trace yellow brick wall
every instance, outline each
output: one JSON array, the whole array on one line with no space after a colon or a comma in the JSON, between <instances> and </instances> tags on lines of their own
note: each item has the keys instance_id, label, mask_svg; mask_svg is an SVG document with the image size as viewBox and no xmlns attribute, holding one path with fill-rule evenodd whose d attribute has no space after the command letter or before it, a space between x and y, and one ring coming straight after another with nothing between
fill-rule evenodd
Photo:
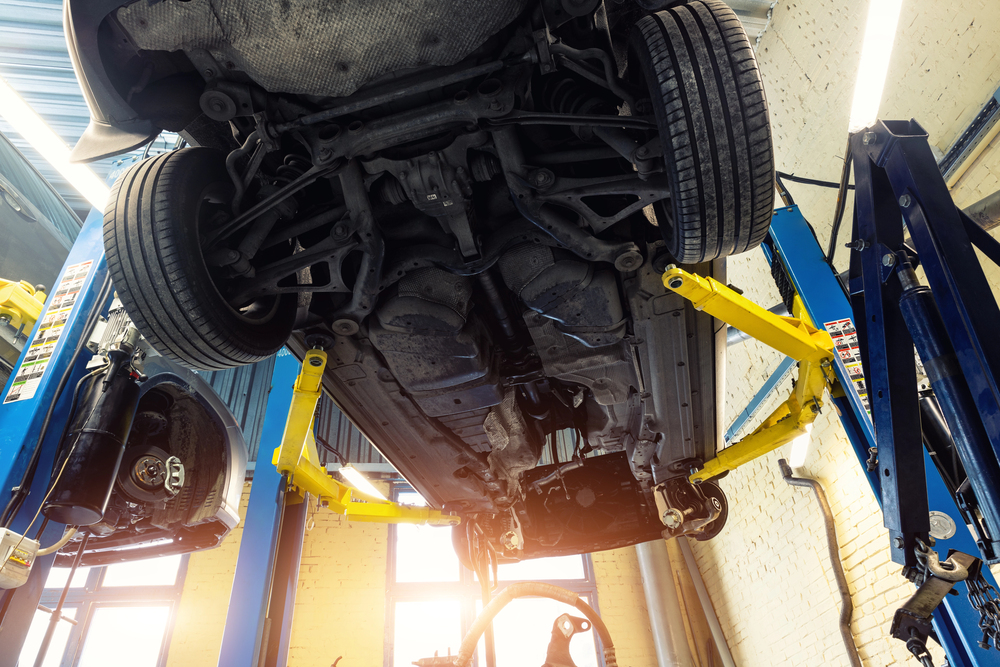
<instances>
[{"instance_id":1,"label":"yellow brick wall","mask_svg":"<svg viewBox=\"0 0 1000 667\"><path fill-rule=\"evenodd\" d=\"M288 667L311 667L331 665L339 655L344 657L341 665L381 666L383 662L388 535L388 526L384 524L353 522L326 510L313 514L314 523L305 536L296 597Z\"/></svg>"},{"instance_id":2,"label":"yellow brick wall","mask_svg":"<svg viewBox=\"0 0 1000 667\"><path fill-rule=\"evenodd\" d=\"M332 664L338 656L344 656L341 664L374 667L383 664L388 533L388 525L349 521L328 511L318 511L311 507L301 561L288 662L288 667L312 667ZM219 548L191 555L168 657L168 667L213 667L217 664L243 528L242 521ZM600 609L619 649L619 664L635 667L655 667L656 661L635 550L630 547L593 555ZM244 487L240 516L245 516L250 486Z\"/></svg>"},{"instance_id":3,"label":"yellow brick wall","mask_svg":"<svg viewBox=\"0 0 1000 667\"><path fill-rule=\"evenodd\" d=\"M731 473L722 483L731 500L729 523L715 541L691 543L736 662L743 667L759 665L849 665L837 627L840 603L835 580L828 562L822 516L810 491L788 486L780 476L776 460L789 455L786 447ZM864 0L778 0L771 25L761 40L758 57L770 106L777 168L803 176L838 181L867 5ZM931 144L945 152L1000 84L1000 62L996 45L1000 36L1000 3L988 1L942 2L935 0L905 0L880 114L884 118L916 118L928 132ZM824 483L837 523L840 550L856 609L852 629L866 666L913 664L902 644L886 636L895 607L912 592L889 559L887 535L874 497L833 410L826 409L813 428L811 451L801 472ZM726 423L732 420L778 363L780 355L752 340L728 353ZM730 260L728 278L753 300L769 307L779 301L762 254L756 252ZM963 207L1000 188L1000 150L991 147L979 158L952 191L957 203ZM793 195L825 246L830 233L836 191L788 183ZM841 270L848 264L849 211L836 262ZM941 664L944 656L937 650L934 664Z\"/></svg>"},{"instance_id":4,"label":"yellow brick wall","mask_svg":"<svg viewBox=\"0 0 1000 667\"><path fill-rule=\"evenodd\" d=\"M615 644L619 664L631 667L656 667L656 658L636 552L634 546L592 554L600 611Z\"/></svg>"},{"instance_id":5,"label":"yellow brick wall","mask_svg":"<svg viewBox=\"0 0 1000 667\"><path fill-rule=\"evenodd\" d=\"M250 485L245 483L240 504L241 521L219 547L190 555L184 586L168 653L167 667L213 667L217 665L233 582L234 573L244 526L242 518L246 516Z\"/></svg>"}]
</instances>

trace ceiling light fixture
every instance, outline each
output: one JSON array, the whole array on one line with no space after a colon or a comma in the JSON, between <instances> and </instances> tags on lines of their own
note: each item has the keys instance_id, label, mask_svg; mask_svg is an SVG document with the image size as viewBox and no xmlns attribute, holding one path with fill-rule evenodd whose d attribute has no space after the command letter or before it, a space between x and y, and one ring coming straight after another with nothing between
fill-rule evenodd
<instances>
[{"instance_id":1,"label":"ceiling light fixture","mask_svg":"<svg viewBox=\"0 0 1000 667\"><path fill-rule=\"evenodd\" d=\"M849 124L849 132L854 133L873 125L877 118L901 9L902 0L870 0L869 9L851 110Z\"/></svg>"},{"instance_id":2,"label":"ceiling light fixture","mask_svg":"<svg viewBox=\"0 0 1000 667\"><path fill-rule=\"evenodd\" d=\"M88 167L82 164L74 164L69 161L70 150L62 140L1 76L0 78L0 116L10 123L17 132L78 191L98 210L103 211L109 194L109 187Z\"/></svg>"}]
</instances>

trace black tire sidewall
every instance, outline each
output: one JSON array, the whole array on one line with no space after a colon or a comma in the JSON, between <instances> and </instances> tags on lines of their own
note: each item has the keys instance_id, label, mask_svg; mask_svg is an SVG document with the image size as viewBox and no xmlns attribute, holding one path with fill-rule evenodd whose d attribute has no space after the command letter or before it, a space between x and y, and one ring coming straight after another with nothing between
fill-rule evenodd
<instances>
[{"instance_id":1,"label":"black tire sidewall","mask_svg":"<svg viewBox=\"0 0 1000 667\"><path fill-rule=\"evenodd\" d=\"M213 185L229 196L233 190L221 151L195 146L160 155L133 166L116 185L105 218L106 254L119 296L138 329L159 353L195 369L218 370L260 361L280 349L291 335L297 300L295 294L280 295L272 316L259 322L242 317L227 304L214 283L203 258L198 227L203 196Z\"/></svg>"}]
</instances>

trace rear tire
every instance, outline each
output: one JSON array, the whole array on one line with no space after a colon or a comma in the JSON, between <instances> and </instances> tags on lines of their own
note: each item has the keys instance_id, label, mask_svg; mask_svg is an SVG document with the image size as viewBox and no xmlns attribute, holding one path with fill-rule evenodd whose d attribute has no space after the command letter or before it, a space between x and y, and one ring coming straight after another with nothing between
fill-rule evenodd
<instances>
[{"instance_id":1,"label":"rear tire","mask_svg":"<svg viewBox=\"0 0 1000 667\"><path fill-rule=\"evenodd\" d=\"M638 20L630 37L630 61L634 82L647 86L659 129L671 190L671 201L653 205L668 252L680 263L697 263L742 252L760 245L767 233L774 201L774 164L768 110L755 57L743 27L731 9L720 0L692 0Z\"/></svg>"},{"instance_id":2,"label":"rear tire","mask_svg":"<svg viewBox=\"0 0 1000 667\"><path fill-rule=\"evenodd\" d=\"M217 370L253 363L276 353L285 343L292 332L296 303L295 294L265 298L249 309L237 310L225 301L205 263L199 239L199 227L204 227L211 215L228 209L233 189L225 167L223 153L200 147L173 151L136 164L117 181L111 193L104 220L104 244L112 281L130 318L154 349L169 358L194 369Z\"/></svg>"}]
</instances>

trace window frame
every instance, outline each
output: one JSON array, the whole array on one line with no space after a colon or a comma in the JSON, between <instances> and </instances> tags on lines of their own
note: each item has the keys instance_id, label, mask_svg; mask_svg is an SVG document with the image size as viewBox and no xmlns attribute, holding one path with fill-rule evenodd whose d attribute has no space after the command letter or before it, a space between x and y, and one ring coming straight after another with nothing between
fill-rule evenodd
<instances>
[{"instance_id":1,"label":"window frame","mask_svg":"<svg viewBox=\"0 0 1000 667\"><path fill-rule=\"evenodd\" d=\"M384 636L383 667L394 667L395 608L396 602L406 602L440 600L458 600L460 604L461 635L463 638L477 618L476 606L482 599L482 589L474 573L459 562L459 580L455 582L395 582L397 554L397 524L389 524L386 582L385 631ZM591 553L582 554L584 579L545 579L540 581L562 587L586 598L591 607L600 615L596 578ZM416 492L408 483L393 483L390 498L395 502L401 493ZM600 638L594 635L598 667L606 667ZM508 586L523 580L499 581L494 597ZM472 667L479 667L479 650L473 654ZM452 647L453 653L457 653L459 647ZM451 528L439 528L446 531Z\"/></svg>"},{"instance_id":2,"label":"window frame","mask_svg":"<svg viewBox=\"0 0 1000 667\"><path fill-rule=\"evenodd\" d=\"M63 667L74 667L79 664L86 638L97 609L112 607L168 607L167 620L157 662L157 667L166 667L168 654L189 563L189 554L182 554L173 585L103 587L103 583L109 566L92 567L83 586L69 589L62 609L76 609L76 624L71 626L59 665ZM45 588L38 604L53 610L57 604L63 588Z\"/></svg>"}]
</instances>

